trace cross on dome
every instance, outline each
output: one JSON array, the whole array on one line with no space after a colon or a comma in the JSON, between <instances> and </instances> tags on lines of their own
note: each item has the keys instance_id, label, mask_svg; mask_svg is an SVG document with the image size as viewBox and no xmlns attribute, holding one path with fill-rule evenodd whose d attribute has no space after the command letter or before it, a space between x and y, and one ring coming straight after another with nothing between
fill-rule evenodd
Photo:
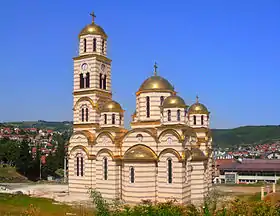
<instances>
[{"instance_id":1,"label":"cross on dome","mask_svg":"<svg viewBox=\"0 0 280 216\"><path fill-rule=\"evenodd\" d=\"M154 76L157 76L157 69L158 67L156 62L155 61L154 68Z\"/></svg>"},{"instance_id":2,"label":"cross on dome","mask_svg":"<svg viewBox=\"0 0 280 216\"><path fill-rule=\"evenodd\" d=\"M92 23L94 23L94 21L95 17L96 17L94 12L90 13L90 14L92 17Z\"/></svg>"},{"instance_id":3,"label":"cross on dome","mask_svg":"<svg viewBox=\"0 0 280 216\"><path fill-rule=\"evenodd\" d=\"M199 103L199 96L197 94L196 99L196 103Z\"/></svg>"}]
</instances>

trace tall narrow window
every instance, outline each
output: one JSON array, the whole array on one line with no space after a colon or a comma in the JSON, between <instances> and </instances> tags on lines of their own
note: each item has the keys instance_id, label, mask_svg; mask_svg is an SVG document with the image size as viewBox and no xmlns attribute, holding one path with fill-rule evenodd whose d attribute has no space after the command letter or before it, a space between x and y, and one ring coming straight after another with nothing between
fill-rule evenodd
<instances>
[{"instance_id":1,"label":"tall narrow window","mask_svg":"<svg viewBox=\"0 0 280 216\"><path fill-rule=\"evenodd\" d=\"M104 177L103 175L105 181L106 180L108 179L108 159L105 157L104 156L103 163L103 173Z\"/></svg>"},{"instance_id":2,"label":"tall narrow window","mask_svg":"<svg viewBox=\"0 0 280 216\"><path fill-rule=\"evenodd\" d=\"M112 124L115 124L115 114L112 114Z\"/></svg>"},{"instance_id":3,"label":"tall narrow window","mask_svg":"<svg viewBox=\"0 0 280 216\"><path fill-rule=\"evenodd\" d=\"M86 123L87 121L88 123L89 117L89 111L87 107L85 110L86 111L85 116Z\"/></svg>"},{"instance_id":4,"label":"tall narrow window","mask_svg":"<svg viewBox=\"0 0 280 216\"><path fill-rule=\"evenodd\" d=\"M85 38L84 40L84 52L86 52L87 48L87 42Z\"/></svg>"},{"instance_id":5,"label":"tall narrow window","mask_svg":"<svg viewBox=\"0 0 280 216\"><path fill-rule=\"evenodd\" d=\"M103 89L107 90L106 89L106 84L107 80L106 79L106 75L104 75L103 80Z\"/></svg>"},{"instance_id":6,"label":"tall narrow window","mask_svg":"<svg viewBox=\"0 0 280 216\"><path fill-rule=\"evenodd\" d=\"M160 99L160 104L162 107L162 105L164 101L164 96L161 96Z\"/></svg>"},{"instance_id":7,"label":"tall narrow window","mask_svg":"<svg viewBox=\"0 0 280 216\"><path fill-rule=\"evenodd\" d=\"M149 118L150 116L150 98L148 95L146 98L146 117Z\"/></svg>"},{"instance_id":8,"label":"tall narrow window","mask_svg":"<svg viewBox=\"0 0 280 216\"><path fill-rule=\"evenodd\" d=\"M180 116L181 118L180 114L181 116L180 111L181 110L177 110L177 121L180 121Z\"/></svg>"},{"instance_id":9,"label":"tall narrow window","mask_svg":"<svg viewBox=\"0 0 280 216\"><path fill-rule=\"evenodd\" d=\"M168 117L167 115L168 121L171 121L171 110L168 110L167 113Z\"/></svg>"},{"instance_id":10,"label":"tall narrow window","mask_svg":"<svg viewBox=\"0 0 280 216\"><path fill-rule=\"evenodd\" d=\"M99 85L101 90L102 88L102 84L103 80L102 82L103 79L102 75L103 76L100 72Z\"/></svg>"},{"instance_id":11,"label":"tall narrow window","mask_svg":"<svg viewBox=\"0 0 280 216\"><path fill-rule=\"evenodd\" d=\"M77 156L76 159L76 175L79 176L80 166L79 167L80 161L79 162L80 158Z\"/></svg>"},{"instance_id":12,"label":"tall narrow window","mask_svg":"<svg viewBox=\"0 0 280 216\"><path fill-rule=\"evenodd\" d=\"M130 183L134 183L135 181L135 172L134 167L130 167Z\"/></svg>"},{"instance_id":13,"label":"tall narrow window","mask_svg":"<svg viewBox=\"0 0 280 216\"><path fill-rule=\"evenodd\" d=\"M107 124L107 114L104 114L104 124Z\"/></svg>"},{"instance_id":14,"label":"tall narrow window","mask_svg":"<svg viewBox=\"0 0 280 216\"><path fill-rule=\"evenodd\" d=\"M82 108L81 113L82 111L81 115L81 119L83 123L84 121L84 116L85 112L84 114L84 108Z\"/></svg>"},{"instance_id":15,"label":"tall narrow window","mask_svg":"<svg viewBox=\"0 0 280 216\"><path fill-rule=\"evenodd\" d=\"M102 43L102 52L104 55L105 47L105 42L103 38Z\"/></svg>"},{"instance_id":16,"label":"tall narrow window","mask_svg":"<svg viewBox=\"0 0 280 216\"><path fill-rule=\"evenodd\" d=\"M93 52L96 52L96 38L94 38L93 41Z\"/></svg>"},{"instance_id":17,"label":"tall narrow window","mask_svg":"<svg viewBox=\"0 0 280 216\"><path fill-rule=\"evenodd\" d=\"M193 116L193 120L195 126L196 124L196 116Z\"/></svg>"},{"instance_id":18,"label":"tall narrow window","mask_svg":"<svg viewBox=\"0 0 280 216\"><path fill-rule=\"evenodd\" d=\"M119 123L121 126L122 122L122 116L120 114L119 119Z\"/></svg>"},{"instance_id":19,"label":"tall narrow window","mask_svg":"<svg viewBox=\"0 0 280 216\"><path fill-rule=\"evenodd\" d=\"M201 119L201 125L204 125L204 116L202 114Z\"/></svg>"},{"instance_id":20,"label":"tall narrow window","mask_svg":"<svg viewBox=\"0 0 280 216\"><path fill-rule=\"evenodd\" d=\"M89 88L90 86L90 74L88 71L86 74L86 88Z\"/></svg>"},{"instance_id":21,"label":"tall narrow window","mask_svg":"<svg viewBox=\"0 0 280 216\"><path fill-rule=\"evenodd\" d=\"M82 72L80 75L80 88L84 88L84 78Z\"/></svg>"},{"instance_id":22,"label":"tall narrow window","mask_svg":"<svg viewBox=\"0 0 280 216\"><path fill-rule=\"evenodd\" d=\"M168 183L172 183L172 160L170 159L169 158L167 162L168 170Z\"/></svg>"},{"instance_id":23,"label":"tall narrow window","mask_svg":"<svg viewBox=\"0 0 280 216\"><path fill-rule=\"evenodd\" d=\"M80 172L81 176L84 176L84 168L83 157L82 156L80 157L81 167Z\"/></svg>"}]
</instances>

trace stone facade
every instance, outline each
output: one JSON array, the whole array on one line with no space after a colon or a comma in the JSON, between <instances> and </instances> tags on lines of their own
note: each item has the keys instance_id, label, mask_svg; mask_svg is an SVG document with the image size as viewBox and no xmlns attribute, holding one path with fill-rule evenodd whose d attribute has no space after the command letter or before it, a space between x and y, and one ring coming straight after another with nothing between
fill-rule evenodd
<instances>
[{"instance_id":1,"label":"stone facade","mask_svg":"<svg viewBox=\"0 0 280 216\"><path fill-rule=\"evenodd\" d=\"M137 203L148 199L155 202L163 202L170 199L175 199L181 203L192 203L201 202L211 189L212 185L212 140L209 128L209 112L205 106L198 101L189 107L185 104L184 100L177 95L172 85L165 79L157 75L157 66L155 65L154 75L144 81L136 93L136 110L132 117L130 130L124 129L124 111L118 102L112 101L111 86L111 61L107 56L107 35L101 27L95 24L94 19L91 24L86 26L79 35L79 56L74 57L74 76L73 109L74 130L69 142L69 193L81 196L89 196L88 189L97 189L105 199L120 199L127 203Z\"/></svg>"}]
</instances>

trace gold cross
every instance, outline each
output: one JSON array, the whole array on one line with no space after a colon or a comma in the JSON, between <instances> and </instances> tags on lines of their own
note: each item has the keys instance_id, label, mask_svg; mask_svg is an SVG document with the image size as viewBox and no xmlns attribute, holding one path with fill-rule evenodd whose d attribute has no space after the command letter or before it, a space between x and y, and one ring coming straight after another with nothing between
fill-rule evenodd
<instances>
[{"instance_id":1,"label":"gold cross","mask_svg":"<svg viewBox=\"0 0 280 216\"><path fill-rule=\"evenodd\" d=\"M154 76L157 76L157 69L158 67L156 62L155 61L154 68Z\"/></svg>"},{"instance_id":2,"label":"gold cross","mask_svg":"<svg viewBox=\"0 0 280 216\"><path fill-rule=\"evenodd\" d=\"M94 24L94 21L95 17L96 17L94 12L90 13L90 14L92 17L92 21Z\"/></svg>"}]
</instances>

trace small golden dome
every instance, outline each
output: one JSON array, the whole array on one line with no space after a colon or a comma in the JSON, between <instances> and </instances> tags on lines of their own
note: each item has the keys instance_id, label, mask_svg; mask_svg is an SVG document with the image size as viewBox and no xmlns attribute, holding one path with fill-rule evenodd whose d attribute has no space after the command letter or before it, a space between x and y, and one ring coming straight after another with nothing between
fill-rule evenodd
<instances>
[{"instance_id":1,"label":"small golden dome","mask_svg":"<svg viewBox=\"0 0 280 216\"><path fill-rule=\"evenodd\" d=\"M132 147L128 150L127 151L124 155L124 160L131 160L129 161L136 160L155 161L157 158L154 152L149 148L145 146L140 144Z\"/></svg>"},{"instance_id":2,"label":"small golden dome","mask_svg":"<svg viewBox=\"0 0 280 216\"><path fill-rule=\"evenodd\" d=\"M207 114L208 116L209 112L205 105L204 105L200 103L199 104L198 98L197 96L197 100L195 104L191 105L188 111L188 114Z\"/></svg>"},{"instance_id":3,"label":"small golden dome","mask_svg":"<svg viewBox=\"0 0 280 216\"><path fill-rule=\"evenodd\" d=\"M182 98L176 95L171 95L173 96L168 96L164 101L162 105L163 108L186 108L187 106Z\"/></svg>"},{"instance_id":4,"label":"small golden dome","mask_svg":"<svg viewBox=\"0 0 280 216\"><path fill-rule=\"evenodd\" d=\"M198 148L192 148L191 151L191 157L192 155L191 160L194 161L203 161L207 159L207 158L203 152Z\"/></svg>"},{"instance_id":5,"label":"small golden dome","mask_svg":"<svg viewBox=\"0 0 280 216\"><path fill-rule=\"evenodd\" d=\"M107 36L103 28L95 24L94 21L95 16L94 13L89 14L92 16L92 23L83 28L79 35L79 37L86 35L100 35L106 38L107 38Z\"/></svg>"},{"instance_id":6,"label":"small golden dome","mask_svg":"<svg viewBox=\"0 0 280 216\"><path fill-rule=\"evenodd\" d=\"M101 109L101 112L123 112L123 110L121 106L118 102L111 100L113 101L109 101L105 103Z\"/></svg>"}]
</instances>

